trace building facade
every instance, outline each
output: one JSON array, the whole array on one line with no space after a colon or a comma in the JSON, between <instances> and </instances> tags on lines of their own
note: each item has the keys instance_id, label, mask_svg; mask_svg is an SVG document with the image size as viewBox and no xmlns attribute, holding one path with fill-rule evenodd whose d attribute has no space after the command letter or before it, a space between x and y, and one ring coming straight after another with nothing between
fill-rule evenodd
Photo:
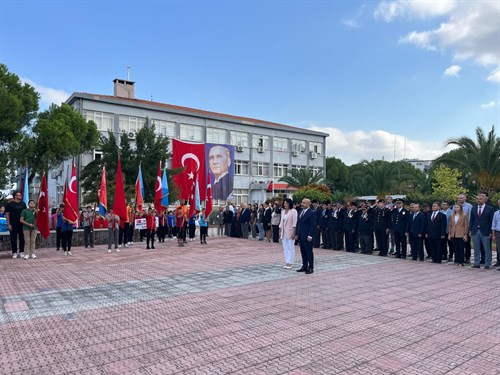
<instances>
[{"instance_id":1,"label":"building facade","mask_svg":"<svg viewBox=\"0 0 500 375\"><path fill-rule=\"evenodd\" d=\"M233 202L238 203L263 202L271 193L266 192L270 181L274 181L274 193L289 196L295 191L278 180L293 168L304 168L325 173L325 141L328 134L271 122L183 107L134 98L134 81L114 79L114 96L83 93L73 93L67 102L88 120L93 120L104 135L113 132L119 143L120 137L129 137L132 143L138 130L143 126L154 124L158 135L192 142L230 144L235 146ZM65 173L65 165L53 172L55 186L51 189L57 193L54 201L59 202L62 195L62 177ZM100 157L100 149L81 156L80 169L94 159Z\"/></svg>"}]
</instances>

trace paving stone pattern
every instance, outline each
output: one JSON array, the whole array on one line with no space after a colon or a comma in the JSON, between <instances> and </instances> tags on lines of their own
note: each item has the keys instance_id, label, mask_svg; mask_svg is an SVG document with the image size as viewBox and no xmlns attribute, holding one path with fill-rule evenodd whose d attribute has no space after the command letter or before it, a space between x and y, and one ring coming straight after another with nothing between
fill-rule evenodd
<instances>
[{"instance_id":1,"label":"paving stone pattern","mask_svg":"<svg viewBox=\"0 0 500 375\"><path fill-rule=\"evenodd\" d=\"M391 374L500 374L500 271L474 269L317 249L315 273L311 275L294 272L301 265L298 251L294 270L284 270L281 245L224 238L209 238L209 244L190 243L184 248L178 248L173 240L158 244L156 250L146 250L143 242L109 255L104 245L92 249L75 248L71 257L51 249L39 249L36 260L11 259L6 253L0 254L0 374Z\"/></svg>"}]
</instances>

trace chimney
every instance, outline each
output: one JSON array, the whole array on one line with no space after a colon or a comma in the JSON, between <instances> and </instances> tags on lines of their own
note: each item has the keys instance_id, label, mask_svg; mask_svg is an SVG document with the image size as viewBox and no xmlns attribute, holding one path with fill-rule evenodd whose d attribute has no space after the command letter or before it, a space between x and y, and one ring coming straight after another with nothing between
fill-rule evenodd
<instances>
[{"instance_id":1,"label":"chimney","mask_svg":"<svg viewBox=\"0 0 500 375\"><path fill-rule=\"evenodd\" d=\"M134 99L134 84L135 82L127 80L119 79L115 79L113 80L114 84L114 96L119 97L131 99Z\"/></svg>"}]
</instances>

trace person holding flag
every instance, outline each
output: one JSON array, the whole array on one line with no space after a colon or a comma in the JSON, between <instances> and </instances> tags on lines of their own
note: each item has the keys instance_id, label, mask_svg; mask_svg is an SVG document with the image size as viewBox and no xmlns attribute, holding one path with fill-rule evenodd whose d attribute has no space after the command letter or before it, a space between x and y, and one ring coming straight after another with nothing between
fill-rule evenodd
<instances>
[{"instance_id":1,"label":"person holding flag","mask_svg":"<svg viewBox=\"0 0 500 375\"><path fill-rule=\"evenodd\" d=\"M43 238L47 239L50 235L49 210L47 180L44 172L42 179L39 195L37 207L37 212L36 225L39 231ZM55 221L54 223L54 230L55 228Z\"/></svg>"},{"instance_id":2,"label":"person holding flag","mask_svg":"<svg viewBox=\"0 0 500 375\"><path fill-rule=\"evenodd\" d=\"M23 225L23 231L24 237L27 243L27 254L23 256L25 260L29 259L30 255L33 259L37 259L36 255L34 254L36 238L37 233L36 220L37 213L35 209L35 200L29 200L28 204L28 208L22 211L20 221Z\"/></svg>"}]
</instances>

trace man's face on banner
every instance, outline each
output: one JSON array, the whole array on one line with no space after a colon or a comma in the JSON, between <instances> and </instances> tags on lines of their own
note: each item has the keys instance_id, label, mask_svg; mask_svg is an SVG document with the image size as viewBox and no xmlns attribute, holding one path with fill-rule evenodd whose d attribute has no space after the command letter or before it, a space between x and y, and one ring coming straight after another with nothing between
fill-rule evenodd
<instances>
[{"instance_id":1,"label":"man's face on banner","mask_svg":"<svg viewBox=\"0 0 500 375\"><path fill-rule=\"evenodd\" d=\"M221 146L215 146L210 149L209 156L209 163L210 169L216 178L227 172L231 163L229 150L225 147Z\"/></svg>"}]
</instances>

